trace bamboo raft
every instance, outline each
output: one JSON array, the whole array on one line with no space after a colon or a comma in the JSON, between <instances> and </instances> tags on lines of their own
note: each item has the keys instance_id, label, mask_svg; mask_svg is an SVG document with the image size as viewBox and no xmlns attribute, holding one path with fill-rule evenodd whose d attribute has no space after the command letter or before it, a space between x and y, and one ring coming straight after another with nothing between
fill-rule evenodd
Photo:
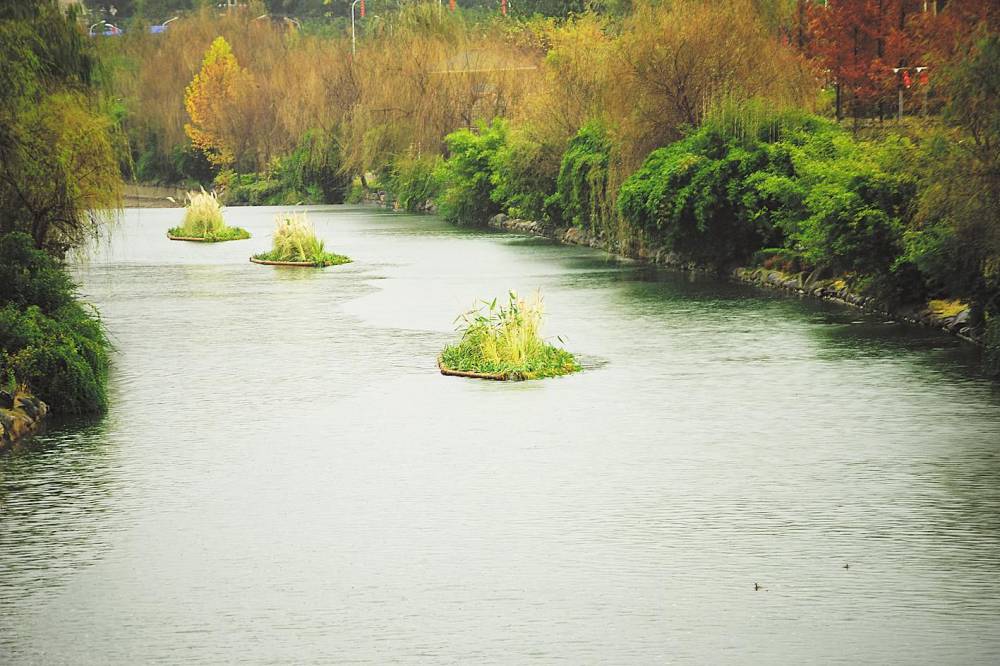
<instances>
[{"instance_id":1,"label":"bamboo raft","mask_svg":"<svg viewBox=\"0 0 1000 666\"><path fill-rule=\"evenodd\" d=\"M295 267L322 267L313 262L301 262L279 261L274 261L259 259L252 257L249 259L253 263L264 265Z\"/></svg>"},{"instance_id":2,"label":"bamboo raft","mask_svg":"<svg viewBox=\"0 0 1000 666\"><path fill-rule=\"evenodd\" d=\"M168 239L174 241L181 241L204 242L213 242L212 240L207 238L175 236L167 234Z\"/></svg>"},{"instance_id":3,"label":"bamboo raft","mask_svg":"<svg viewBox=\"0 0 1000 666\"><path fill-rule=\"evenodd\" d=\"M451 376L499 381L505 381L511 379L509 375L500 373L481 373L453 370L446 367L441 356L438 356L437 364L442 375Z\"/></svg>"}]
</instances>

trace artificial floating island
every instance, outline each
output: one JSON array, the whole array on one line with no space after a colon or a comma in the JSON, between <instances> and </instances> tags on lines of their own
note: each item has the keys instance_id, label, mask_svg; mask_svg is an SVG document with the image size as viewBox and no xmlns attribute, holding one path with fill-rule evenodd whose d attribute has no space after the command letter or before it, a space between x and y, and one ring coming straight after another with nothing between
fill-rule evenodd
<instances>
[{"instance_id":1,"label":"artificial floating island","mask_svg":"<svg viewBox=\"0 0 1000 666\"><path fill-rule=\"evenodd\" d=\"M582 368L570 352L546 342L540 334L544 310L541 296L537 293L531 301L524 301L512 291L508 295L508 305L499 304L495 298L492 302L481 301L479 305L457 319L462 336L459 342L444 349L438 359L439 370L445 375L497 380L524 380L560 376L578 371Z\"/></svg>"},{"instance_id":2,"label":"artificial floating island","mask_svg":"<svg viewBox=\"0 0 1000 666\"><path fill-rule=\"evenodd\" d=\"M208 193L203 189L199 192L188 192L184 219L182 225L168 230L167 235L170 240L205 242L218 242L249 239L251 236L249 232L242 228L226 226L223 220L222 207L215 192Z\"/></svg>"},{"instance_id":3,"label":"artificial floating island","mask_svg":"<svg viewBox=\"0 0 1000 666\"><path fill-rule=\"evenodd\" d=\"M348 263L352 260L345 256L325 251L324 241L318 239L312 226L308 221L304 213L286 213L277 216L272 248L270 252L259 253L250 258L251 262L267 265L305 267L324 267Z\"/></svg>"}]
</instances>

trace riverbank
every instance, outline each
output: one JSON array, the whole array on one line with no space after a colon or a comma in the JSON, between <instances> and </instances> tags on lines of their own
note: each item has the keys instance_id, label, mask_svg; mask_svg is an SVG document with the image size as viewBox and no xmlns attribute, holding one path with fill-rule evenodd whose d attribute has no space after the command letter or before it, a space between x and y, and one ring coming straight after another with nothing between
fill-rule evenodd
<instances>
[{"instance_id":1,"label":"riverbank","mask_svg":"<svg viewBox=\"0 0 1000 666\"><path fill-rule=\"evenodd\" d=\"M924 306L892 307L876 298L852 292L842 278L823 275L820 271L792 273L760 267L736 267L722 273L730 279L762 288L775 289L805 297L815 298L882 315L889 319L938 329L981 347L983 343L982 332L973 329L969 324L971 312L967 306L937 309L928 304ZM486 226L499 230L543 237L565 244L586 246L605 251L617 257L677 270L718 275L717 271L688 260L663 247L638 245L625 247L577 227L550 227L537 221L513 218L502 213L493 216L486 221ZM365 203L401 211L398 204L386 192L371 192L365 196ZM429 200L417 211L433 214L437 211L436 203Z\"/></svg>"},{"instance_id":2,"label":"riverbank","mask_svg":"<svg viewBox=\"0 0 1000 666\"><path fill-rule=\"evenodd\" d=\"M123 192L124 206L130 208L158 208L183 207L187 191L179 187L150 185L146 184L131 184L125 186Z\"/></svg>"},{"instance_id":3,"label":"riverbank","mask_svg":"<svg viewBox=\"0 0 1000 666\"><path fill-rule=\"evenodd\" d=\"M20 440L37 432L48 414L48 406L40 400L26 393L17 393L13 395L7 394L0 395L0 450L7 448Z\"/></svg>"},{"instance_id":4,"label":"riverbank","mask_svg":"<svg viewBox=\"0 0 1000 666\"><path fill-rule=\"evenodd\" d=\"M893 320L937 328L975 344L982 345L982 335L969 326L970 312L967 306L941 311L930 306L893 308L873 297L852 292L843 280L837 277L824 277L819 271L791 273L760 267L736 267L724 273L731 279L763 288L774 289L833 302L883 315ZM706 273L715 272L681 257L663 248L651 247L623 248L576 227L549 228L538 222L513 218L499 213L488 220L487 226L506 231L529 234L552 239L565 244L583 245L603 250L617 256L673 269Z\"/></svg>"}]
</instances>

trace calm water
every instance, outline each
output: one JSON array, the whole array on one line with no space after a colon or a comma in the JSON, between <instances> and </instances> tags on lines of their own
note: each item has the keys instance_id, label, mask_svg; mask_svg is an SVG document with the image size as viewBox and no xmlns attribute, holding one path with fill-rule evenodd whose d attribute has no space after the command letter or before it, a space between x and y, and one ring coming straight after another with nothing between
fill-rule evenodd
<instances>
[{"instance_id":1,"label":"calm water","mask_svg":"<svg viewBox=\"0 0 1000 666\"><path fill-rule=\"evenodd\" d=\"M129 211L111 239L75 270L85 294L100 310L117 346L110 413L99 419L53 425L45 435L0 460L0 662L44 664L405 662L462 663L866 662L985 663L1000 660L1000 392L969 370L976 358L952 339L830 306L780 297L729 283L655 272L590 251L517 236L460 230L430 218L328 206L310 214L330 246L355 258L351 265L318 271L255 266L246 257L268 245L274 209L229 209L229 220L254 232L253 240L214 245L168 242L163 232L180 218L177 210ZM476 299L540 286L547 300L549 335L561 334L587 371L556 380L505 384L441 377L435 355L453 337L452 320Z\"/></svg>"}]
</instances>

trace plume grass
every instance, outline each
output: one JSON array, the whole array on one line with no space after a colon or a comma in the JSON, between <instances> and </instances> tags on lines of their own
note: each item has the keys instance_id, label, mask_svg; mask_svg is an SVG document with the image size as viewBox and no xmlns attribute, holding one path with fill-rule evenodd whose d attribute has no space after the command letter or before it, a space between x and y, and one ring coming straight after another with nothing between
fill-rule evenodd
<instances>
[{"instance_id":1,"label":"plume grass","mask_svg":"<svg viewBox=\"0 0 1000 666\"><path fill-rule=\"evenodd\" d=\"M222 207L215 192L207 192L203 189L199 192L188 192L184 218L181 225L168 230L168 235L174 237L203 239L207 241L217 242L233 240L241 240L250 238L250 234L245 229L225 225L222 213Z\"/></svg>"},{"instance_id":2,"label":"plume grass","mask_svg":"<svg viewBox=\"0 0 1000 666\"><path fill-rule=\"evenodd\" d=\"M524 300L511 290L506 306L494 298L492 302L482 301L474 308L457 319L462 336L459 342L444 349L441 356L442 363L448 370L504 376L509 379L523 380L557 376L579 371L580 367L573 355L565 350L545 342L540 333L544 312L544 305L540 294L536 293L532 300Z\"/></svg>"},{"instance_id":3,"label":"plume grass","mask_svg":"<svg viewBox=\"0 0 1000 666\"><path fill-rule=\"evenodd\" d=\"M325 251L324 241L317 237L311 224L303 213L284 213L276 216L276 224L271 251L254 255L254 259L266 261L309 263L321 267L348 263L352 260L345 256Z\"/></svg>"}]
</instances>

